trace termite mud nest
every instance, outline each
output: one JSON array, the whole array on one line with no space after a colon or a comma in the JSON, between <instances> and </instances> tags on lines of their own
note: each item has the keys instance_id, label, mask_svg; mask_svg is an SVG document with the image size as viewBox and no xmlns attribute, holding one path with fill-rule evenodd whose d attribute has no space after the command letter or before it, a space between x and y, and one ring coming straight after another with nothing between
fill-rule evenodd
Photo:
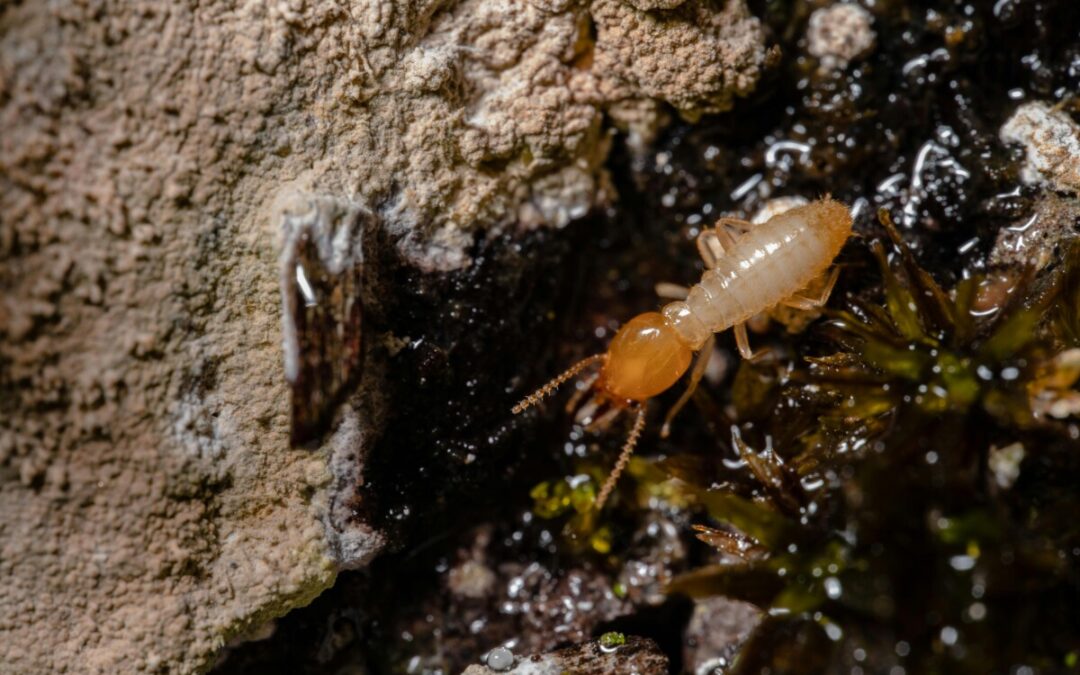
<instances>
[{"instance_id":1,"label":"termite mud nest","mask_svg":"<svg viewBox=\"0 0 1080 675\"><path fill-rule=\"evenodd\" d=\"M411 342L394 356L387 384L392 415L370 461L356 513L393 532L397 546L365 570L346 574L312 605L281 619L272 638L235 649L219 672L456 673L491 648L509 643L516 654L549 649L613 629L657 639L675 670L727 673L1046 673L1075 671L1080 661L1080 529L1080 459L1075 395L1080 327L1080 253L1066 242L1049 248L1042 271L990 264L999 231L1030 219L1051 198L1076 225L1076 196L1052 196L1020 181L1021 151L1000 142L997 130L1022 101L1059 102L1076 119L1067 97L1080 89L1080 8L1073 1L1003 1L990 3L864 2L873 18L874 47L845 66L829 66L808 51L806 33L814 3L755 2L781 57L754 94L729 113L672 125L644 155L617 142L609 163L620 197L611 213L523 242L478 244L478 264L460 275L432 279L387 262L391 280L409 292L380 310L379 331ZM730 336L720 336L718 364L665 441L648 434L607 511L592 518L588 508L618 449L620 435L595 436L571 425L558 400L519 420L508 413L514 400L566 364L600 351L623 319L656 307L655 282L691 283L701 274L692 238L724 212L750 217L775 196L816 197L826 193L854 207L857 233L839 257L845 271L826 313L799 333L775 324L753 339L774 357L758 364L739 363ZM690 596L726 595L771 611L739 614L746 626L710 654L693 626L712 625L680 594L664 595L668 583ZM651 410L654 421L680 392L673 391ZM894 239L878 220L881 209L896 223Z\"/></svg>"}]
</instances>

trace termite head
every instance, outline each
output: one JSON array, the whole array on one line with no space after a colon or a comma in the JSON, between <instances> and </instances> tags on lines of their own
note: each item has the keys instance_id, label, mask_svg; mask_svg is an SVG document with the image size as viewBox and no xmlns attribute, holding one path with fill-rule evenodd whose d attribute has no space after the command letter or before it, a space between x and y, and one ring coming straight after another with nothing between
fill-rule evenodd
<instances>
[{"instance_id":1,"label":"termite head","mask_svg":"<svg viewBox=\"0 0 1080 675\"><path fill-rule=\"evenodd\" d=\"M558 376L515 406L512 411L516 414L537 403L563 383L599 363L600 369L574 397L568 407L575 407L582 396L591 392L592 396L578 412L578 421L595 428L604 428L627 410L635 412L633 426L614 469L598 494L595 505L598 510L602 507L625 466L644 427L646 401L671 387L687 370L692 360L693 350L683 342L676 330L664 315L654 312L638 314L618 331L605 352L585 359Z\"/></svg>"},{"instance_id":2,"label":"termite head","mask_svg":"<svg viewBox=\"0 0 1080 675\"><path fill-rule=\"evenodd\" d=\"M596 386L597 390L612 400L641 403L667 390L687 371L694 353L683 341L665 316L656 312L647 312L634 317L619 330L609 345Z\"/></svg>"},{"instance_id":3,"label":"termite head","mask_svg":"<svg viewBox=\"0 0 1080 675\"><path fill-rule=\"evenodd\" d=\"M687 371L693 356L693 350L683 342L676 330L665 316L656 312L647 312L634 317L617 332L605 353L592 356L576 364L518 403L512 410L516 414L538 403L565 382L596 365L600 365L599 372L590 378L586 390L592 392L594 405L608 405L621 409L639 406L672 386Z\"/></svg>"}]
</instances>

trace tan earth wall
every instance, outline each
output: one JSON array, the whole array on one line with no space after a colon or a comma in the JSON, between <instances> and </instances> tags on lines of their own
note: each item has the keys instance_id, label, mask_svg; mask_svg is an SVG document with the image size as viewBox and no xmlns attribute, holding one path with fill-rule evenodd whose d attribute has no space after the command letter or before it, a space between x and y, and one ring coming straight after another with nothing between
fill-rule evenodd
<instances>
[{"instance_id":1,"label":"tan earth wall","mask_svg":"<svg viewBox=\"0 0 1080 675\"><path fill-rule=\"evenodd\" d=\"M544 226L562 227L614 196L603 169L612 124L646 140L671 110L689 117L726 108L753 88L765 59L762 31L740 0L713 3L527 0L273 2L102 0L0 2L0 673L196 672L207 668L226 641L310 600L332 583L338 570L363 564L381 548L380 534L340 516L333 497L361 477L365 432L373 422L348 405L338 412L335 432L320 450L290 448L289 397L284 368L281 270L295 218L341 236L329 254L358 266L356 219L326 220L342 213L368 213L414 265L433 272L468 266L467 246L477 231L492 234Z\"/></svg>"}]
</instances>

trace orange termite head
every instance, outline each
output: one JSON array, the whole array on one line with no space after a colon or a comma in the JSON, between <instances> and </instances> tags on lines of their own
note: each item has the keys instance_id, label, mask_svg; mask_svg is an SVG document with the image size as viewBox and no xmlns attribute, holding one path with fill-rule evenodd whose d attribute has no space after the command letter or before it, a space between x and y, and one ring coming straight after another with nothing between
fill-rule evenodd
<instances>
[{"instance_id":1,"label":"orange termite head","mask_svg":"<svg viewBox=\"0 0 1080 675\"><path fill-rule=\"evenodd\" d=\"M599 361L602 365L591 386L594 396L579 414L589 412L586 417L603 405L611 406L609 412L597 419L610 421L628 408L635 413L633 425L614 468L600 491L594 504L597 510L602 508L630 457L644 427L646 401L671 387L688 370L694 351L684 343L666 317L656 311L638 315L624 325L616 334L605 353L585 359L552 380L513 408L513 413L519 413L553 392L558 386Z\"/></svg>"},{"instance_id":2,"label":"orange termite head","mask_svg":"<svg viewBox=\"0 0 1080 675\"><path fill-rule=\"evenodd\" d=\"M615 401L642 403L670 388L687 371L694 353L681 339L675 329L664 315L656 312L649 312L638 315L625 324L615 335L608 347L599 379L596 386L598 390Z\"/></svg>"},{"instance_id":3,"label":"orange termite head","mask_svg":"<svg viewBox=\"0 0 1080 675\"><path fill-rule=\"evenodd\" d=\"M574 365L519 402L511 411L517 414L538 403L553 392L562 384L598 362L602 364L601 369L590 386L599 401L620 408L637 406L668 389L687 371L693 356L693 350L682 341L675 329L664 315L656 312L649 312L638 315L625 324L616 334L605 353L592 356Z\"/></svg>"}]
</instances>

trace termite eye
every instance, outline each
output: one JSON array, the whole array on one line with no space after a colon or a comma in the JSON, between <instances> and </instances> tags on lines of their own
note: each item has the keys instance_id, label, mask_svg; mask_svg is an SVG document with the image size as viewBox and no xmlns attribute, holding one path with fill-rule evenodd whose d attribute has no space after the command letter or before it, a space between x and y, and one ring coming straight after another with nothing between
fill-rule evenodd
<instances>
[{"instance_id":1,"label":"termite eye","mask_svg":"<svg viewBox=\"0 0 1080 675\"><path fill-rule=\"evenodd\" d=\"M638 315L621 328L610 343L602 376L602 385L613 397L638 401L643 401L664 391L674 384L688 368L692 359L692 350L681 341L676 331L662 314L651 312Z\"/></svg>"}]
</instances>

